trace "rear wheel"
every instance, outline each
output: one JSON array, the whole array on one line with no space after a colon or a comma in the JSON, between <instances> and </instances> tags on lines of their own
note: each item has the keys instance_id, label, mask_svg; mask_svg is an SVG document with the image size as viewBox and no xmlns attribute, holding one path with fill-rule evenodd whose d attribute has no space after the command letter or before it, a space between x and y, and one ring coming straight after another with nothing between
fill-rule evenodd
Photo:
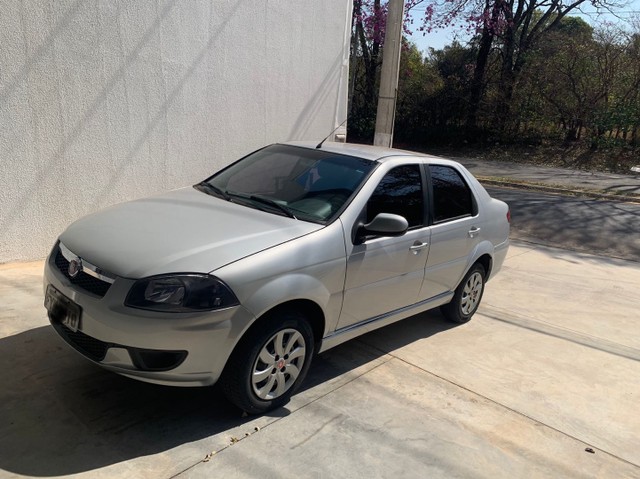
<instances>
[{"instance_id":1,"label":"rear wheel","mask_svg":"<svg viewBox=\"0 0 640 479\"><path fill-rule=\"evenodd\" d=\"M468 272L456 289L454 296L450 303L441 307L441 311L448 320L458 323L464 323L470 320L477 310L480 304L484 290L486 272L482 264L476 263Z\"/></svg>"},{"instance_id":2,"label":"rear wheel","mask_svg":"<svg viewBox=\"0 0 640 479\"><path fill-rule=\"evenodd\" d=\"M243 337L231 356L220 379L222 390L230 401L246 412L252 414L259 414L278 407L286 403L297 389L306 375L314 352L314 339L312 330L307 320L296 311L283 311L267 316Z\"/></svg>"}]
</instances>

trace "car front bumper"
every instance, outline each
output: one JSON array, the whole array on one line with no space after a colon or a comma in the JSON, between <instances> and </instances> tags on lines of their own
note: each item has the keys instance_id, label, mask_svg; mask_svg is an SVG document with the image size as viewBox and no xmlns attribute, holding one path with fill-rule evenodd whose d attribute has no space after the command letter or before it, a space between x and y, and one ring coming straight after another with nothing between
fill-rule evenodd
<instances>
[{"instance_id":1,"label":"car front bumper","mask_svg":"<svg viewBox=\"0 0 640 479\"><path fill-rule=\"evenodd\" d=\"M81 308L80 322L77 331L73 331L60 323L59 318L50 312L49 318L54 328L62 338L84 357L105 368L123 375L148 382L179 386L204 386L216 383L237 341L254 318L243 306L236 306L216 311L178 314L147 311L124 306L124 299L135 280L116 278L103 297L91 293L72 283L55 264L55 249L45 263L44 280L45 295L49 285Z\"/></svg>"}]
</instances>

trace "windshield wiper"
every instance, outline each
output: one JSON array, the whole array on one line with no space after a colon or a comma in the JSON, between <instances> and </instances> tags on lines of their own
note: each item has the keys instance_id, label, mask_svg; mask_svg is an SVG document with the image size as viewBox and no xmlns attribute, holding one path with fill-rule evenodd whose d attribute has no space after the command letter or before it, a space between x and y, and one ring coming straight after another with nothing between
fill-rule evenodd
<instances>
[{"instance_id":1,"label":"windshield wiper","mask_svg":"<svg viewBox=\"0 0 640 479\"><path fill-rule=\"evenodd\" d=\"M257 195L251 195L249 199L256 201L272 206L278 209L284 213L291 218L296 219L296 217L290 209L283 205L270 198Z\"/></svg>"},{"instance_id":2,"label":"windshield wiper","mask_svg":"<svg viewBox=\"0 0 640 479\"><path fill-rule=\"evenodd\" d=\"M209 183L205 182L202 182L195 186L197 186L202 189L207 190L206 193L212 192L228 201L231 201L231 196L228 194L223 190Z\"/></svg>"},{"instance_id":3,"label":"windshield wiper","mask_svg":"<svg viewBox=\"0 0 640 479\"><path fill-rule=\"evenodd\" d=\"M253 194L249 194L227 191L227 195L241 198L264 204L272 207L277 209L289 217L297 220L297 218L290 209L274 200L270 198L259 195Z\"/></svg>"}]
</instances>

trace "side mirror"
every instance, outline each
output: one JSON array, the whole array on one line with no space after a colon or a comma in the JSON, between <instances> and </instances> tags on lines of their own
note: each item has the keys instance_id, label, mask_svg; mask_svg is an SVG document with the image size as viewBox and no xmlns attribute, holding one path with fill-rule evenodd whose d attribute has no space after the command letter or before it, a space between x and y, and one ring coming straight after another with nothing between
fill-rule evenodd
<instances>
[{"instance_id":1,"label":"side mirror","mask_svg":"<svg viewBox=\"0 0 640 479\"><path fill-rule=\"evenodd\" d=\"M392 237L396 237L404 235L408 228L408 221L403 217L399 215L387 213L379 213L370 223L361 225L358 229L357 240L358 243L362 243L366 235L370 235Z\"/></svg>"}]
</instances>

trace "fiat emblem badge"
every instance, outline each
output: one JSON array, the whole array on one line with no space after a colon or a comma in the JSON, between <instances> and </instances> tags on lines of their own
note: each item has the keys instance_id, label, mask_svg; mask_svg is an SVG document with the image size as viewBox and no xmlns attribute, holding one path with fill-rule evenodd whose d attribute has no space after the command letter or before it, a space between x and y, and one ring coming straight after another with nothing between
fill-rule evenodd
<instances>
[{"instance_id":1,"label":"fiat emblem badge","mask_svg":"<svg viewBox=\"0 0 640 479\"><path fill-rule=\"evenodd\" d=\"M68 269L68 273L71 278L75 278L82 270L82 260L79 258L70 261Z\"/></svg>"}]
</instances>

